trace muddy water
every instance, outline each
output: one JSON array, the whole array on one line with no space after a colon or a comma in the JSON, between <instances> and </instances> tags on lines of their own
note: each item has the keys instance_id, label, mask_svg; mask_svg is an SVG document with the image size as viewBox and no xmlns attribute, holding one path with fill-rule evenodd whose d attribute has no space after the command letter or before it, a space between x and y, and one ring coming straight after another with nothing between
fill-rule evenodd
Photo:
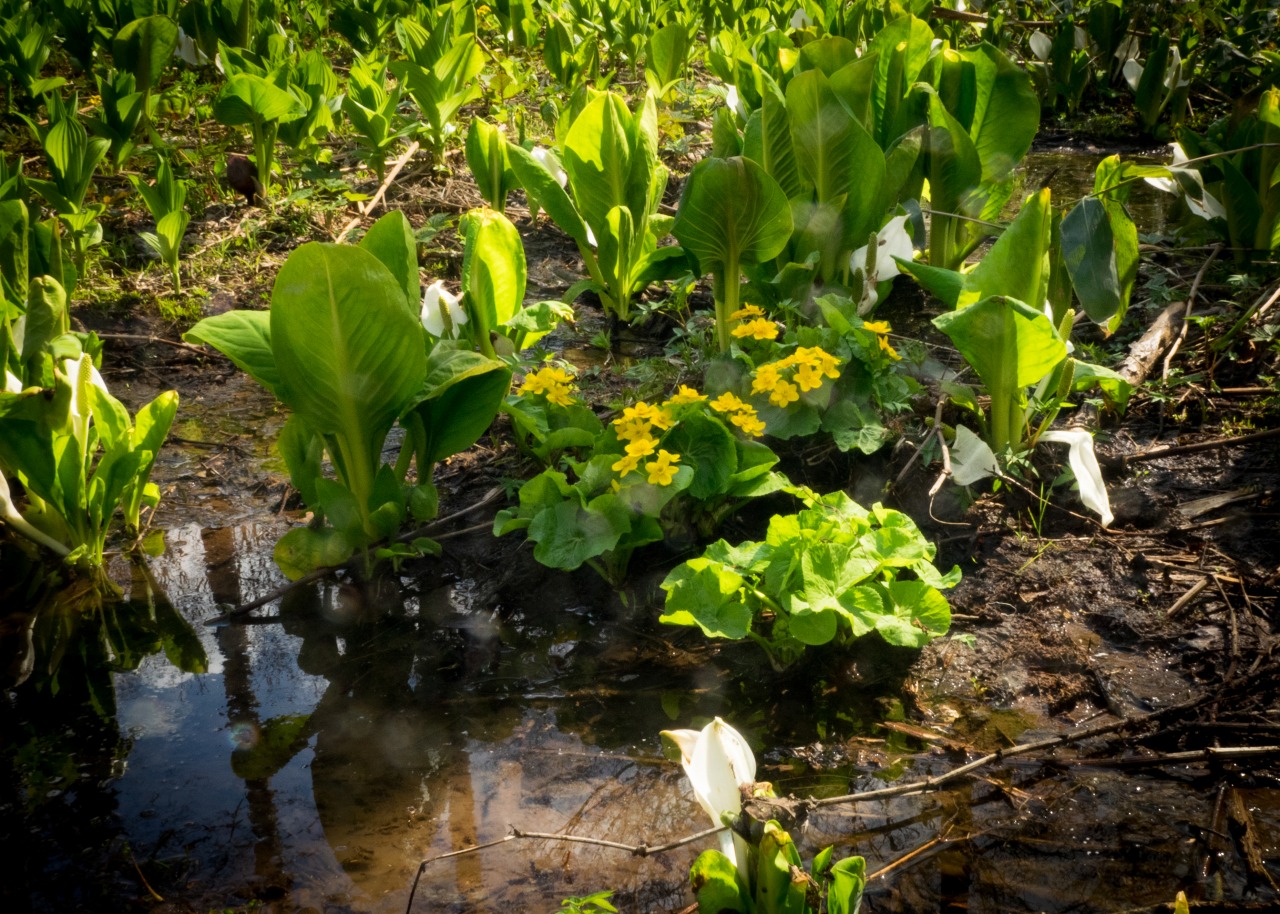
<instances>
[{"instance_id":1,"label":"muddy water","mask_svg":"<svg viewBox=\"0 0 1280 914\"><path fill-rule=\"evenodd\" d=\"M5 792L0 798L4 851L23 874L0 888L4 911L203 910L258 903L270 911L402 911L419 861L506 837L512 825L528 831L567 832L630 844L671 840L706 826L676 766L660 758L657 731L720 713L750 734L761 756L761 774L785 792L832 795L942 772L971 756L902 738L874 739L856 722L877 716L902 679L857 694L838 679L816 685L771 679L748 649L711 655L694 639L669 643L650 632L651 601L634 593L629 604L579 594L579 578L531 589L513 604L496 603L482 569L461 577L434 572L373 594L325 584L300 591L258 613L254 624L206 625L228 607L264 595L284 582L271 561L272 546L291 520L279 515L281 469L269 452L282 420L273 403L245 381L215 400L185 397L178 433L187 443L164 454L164 536L148 563L150 583L130 587L128 611L171 602L202 649L205 672L182 672L174 660L195 652L153 642L132 671L75 667L77 650L101 637L91 623L64 645L58 695L45 672L57 658L40 655L36 674L3 705ZM1178 887L1241 898L1246 879L1230 871L1201 886L1216 796L1190 779L1025 763L953 791L823 812L798 836L806 855L826 844L867 856L870 871L902 861L871 886L870 910L1121 910L1171 899ZM428 864L413 908L418 911L550 911L562 897L612 889L623 911L675 911L688 904L687 866L705 843L646 860L606 848L520 839ZM940 693L920 698L934 712L983 718L963 739L1013 741L1050 731L1041 718ZM1092 162L1064 173L1057 157L1032 160L1029 180L1092 182ZM1254 819L1265 847L1280 839L1280 822L1261 799ZM140 577L119 565L121 581Z\"/></svg>"}]
</instances>

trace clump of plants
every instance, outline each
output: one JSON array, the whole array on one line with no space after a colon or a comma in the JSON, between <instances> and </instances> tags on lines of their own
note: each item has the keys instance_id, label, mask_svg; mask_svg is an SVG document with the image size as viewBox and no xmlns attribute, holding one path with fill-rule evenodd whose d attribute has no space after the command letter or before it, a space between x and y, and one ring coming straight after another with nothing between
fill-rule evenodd
<instances>
[{"instance_id":1,"label":"clump of plants","mask_svg":"<svg viewBox=\"0 0 1280 914\"><path fill-rule=\"evenodd\" d=\"M747 499L786 488L786 478L772 470L778 458L767 446L753 439L765 430L753 407L729 392L715 399L685 385L661 403L636 402L606 427L592 421L567 372L551 366L529 374L508 407L526 447L549 458L566 451L563 469L549 467L521 487L518 507L499 512L493 528L496 536L522 529L535 544L534 557L549 567L573 571L586 563L615 585L624 580L630 556L639 547L666 539L706 536Z\"/></svg>"},{"instance_id":2,"label":"clump of plants","mask_svg":"<svg viewBox=\"0 0 1280 914\"><path fill-rule=\"evenodd\" d=\"M783 669L800 659L808 648L829 644L848 645L852 640L875 633L891 645L918 648L949 631L950 607L942 592L960 582L958 566L943 574L932 564L937 551L906 514L878 505L866 510L840 491L825 496L805 493L806 508L796 514L772 516L764 540L731 544L722 539L710 545L702 555L676 566L661 584L666 593L662 623L699 628L709 638L753 641L765 651L775 669Z\"/></svg>"}]
</instances>

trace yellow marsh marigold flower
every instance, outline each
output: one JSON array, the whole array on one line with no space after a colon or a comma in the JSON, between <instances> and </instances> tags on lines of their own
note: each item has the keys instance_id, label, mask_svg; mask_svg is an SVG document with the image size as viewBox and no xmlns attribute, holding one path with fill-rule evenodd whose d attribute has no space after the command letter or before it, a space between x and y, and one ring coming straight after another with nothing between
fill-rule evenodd
<instances>
[{"instance_id":1,"label":"yellow marsh marigold flower","mask_svg":"<svg viewBox=\"0 0 1280 914\"><path fill-rule=\"evenodd\" d=\"M759 318L738 324L731 332L735 338L742 338L749 337L757 340L768 341L776 339L779 331L777 325L766 318Z\"/></svg>"},{"instance_id":2,"label":"yellow marsh marigold flower","mask_svg":"<svg viewBox=\"0 0 1280 914\"><path fill-rule=\"evenodd\" d=\"M627 455L639 458L647 457L653 453L657 447L658 442L652 438L642 438L630 442L626 445L625 450Z\"/></svg>"},{"instance_id":3,"label":"yellow marsh marigold flower","mask_svg":"<svg viewBox=\"0 0 1280 914\"><path fill-rule=\"evenodd\" d=\"M750 437L757 437L763 435L766 429L765 423L759 419L755 411L751 410L750 412L740 412L730 417L730 421Z\"/></svg>"},{"instance_id":4,"label":"yellow marsh marigold flower","mask_svg":"<svg viewBox=\"0 0 1280 914\"><path fill-rule=\"evenodd\" d=\"M773 388L769 397L770 402L776 406L781 407L785 407L790 403L797 401L799 398L799 391L796 385L789 382L780 380Z\"/></svg>"},{"instance_id":5,"label":"yellow marsh marigold flower","mask_svg":"<svg viewBox=\"0 0 1280 914\"><path fill-rule=\"evenodd\" d=\"M752 319L765 317L765 313L763 309L756 305L748 304L729 315L729 319L735 321L747 321Z\"/></svg>"},{"instance_id":6,"label":"yellow marsh marigold flower","mask_svg":"<svg viewBox=\"0 0 1280 914\"><path fill-rule=\"evenodd\" d=\"M671 483L678 469L674 464L680 460L680 454L674 454L663 449L658 451L657 458L645 465L648 476L648 483L657 485L665 486Z\"/></svg>"},{"instance_id":7,"label":"yellow marsh marigold flower","mask_svg":"<svg viewBox=\"0 0 1280 914\"><path fill-rule=\"evenodd\" d=\"M900 360L900 356L888 341L888 334L892 331L889 323L885 321L863 321L863 329L871 331L877 335L877 341L881 350L885 352L894 360Z\"/></svg>"},{"instance_id":8,"label":"yellow marsh marigold flower","mask_svg":"<svg viewBox=\"0 0 1280 914\"><path fill-rule=\"evenodd\" d=\"M649 437L653 426L649 421L636 417L615 419L612 424L615 429L615 433L620 440L631 441Z\"/></svg>"},{"instance_id":9,"label":"yellow marsh marigold flower","mask_svg":"<svg viewBox=\"0 0 1280 914\"><path fill-rule=\"evenodd\" d=\"M665 401L664 406L674 406L704 402L708 399L706 396L698 392L697 390L685 385L681 385L676 394L674 394Z\"/></svg>"},{"instance_id":10,"label":"yellow marsh marigold flower","mask_svg":"<svg viewBox=\"0 0 1280 914\"><path fill-rule=\"evenodd\" d=\"M543 395L554 405L569 406L576 389L573 384L573 376L566 370L554 367L549 367L529 373L522 384L519 392L523 395Z\"/></svg>"},{"instance_id":11,"label":"yellow marsh marigold flower","mask_svg":"<svg viewBox=\"0 0 1280 914\"><path fill-rule=\"evenodd\" d=\"M755 412L753 408L731 392L725 392L710 403L711 408L718 412L725 413L731 413L745 411Z\"/></svg>"},{"instance_id":12,"label":"yellow marsh marigold flower","mask_svg":"<svg viewBox=\"0 0 1280 914\"><path fill-rule=\"evenodd\" d=\"M628 454L612 464L611 469L616 472L621 476L624 476L638 468L641 457L637 455Z\"/></svg>"},{"instance_id":13,"label":"yellow marsh marigold flower","mask_svg":"<svg viewBox=\"0 0 1280 914\"><path fill-rule=\"evenodd\" d=\"M756 370L751 389L753 394L764 393L773 390L776 385L783 381L781 374L779 362L771 362L759 366Z\"/></svg>"}]
</instances>

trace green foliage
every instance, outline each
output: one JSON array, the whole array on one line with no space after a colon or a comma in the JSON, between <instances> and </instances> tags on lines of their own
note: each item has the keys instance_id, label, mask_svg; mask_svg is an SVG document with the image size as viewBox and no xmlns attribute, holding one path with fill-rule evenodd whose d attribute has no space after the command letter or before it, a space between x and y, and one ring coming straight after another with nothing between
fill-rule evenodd
<instances>
[{"instance_id":1,"label":"green foliage","mask_svg":"<svg viewBox=\"0 0 1280 914\"><path fill-rule=\"evenodd\" d=\"M157 156L156 182L150 185L140 176L131 175L130 179L135 189L143 198L156 224L156 233L142 233L143 240L161 259L170 271L175 293L181 290L179 263L181 245L190 217L184 208L187 189L185 183L176 177L168 160L162 156Z\"/></svg>"},{"instance_id":2,"label":"green foliage","mask_svg":"<svg viewBox=\"0 0 1280 914\"><path fill-rule=\"evenodd\" d=\"M149 101L145 92L138 91L135 77L130 73L122 70L95 75L101 106L96 114L87 119L86 126L95 136L107 139L110 145L108 153L111 162L117 170L128 160L135 147L134 136L147 111Z\"/></svg>"},{"instance_id":3,"label":"green foliage","mask_svg":"<svg viewBox=\"0 0 1280 914\"><path fill-rule=\"evenodd\" d=\"M72 248L78 267L82 267L86 249L102 240L102 230L97 220L102 210L101 204L86 205L84 201L95 171L110 147L108 140L89 136L77 113L78 95L73 95L69 105L58 94L47 96L49 113L46 125L24 117L33 135L39 142L44 151L50 175L49 179L26 178L26 183L49 203L71 232Z\"/></svg>"},{"instance_id":4,"label":"green foliage","mask_svg":"<svg viewBox=\"0 0 1280 914\"><path fill-rule=\"evenodd\" d=\"M51 549L70 565L93 576L102 589L110 589L103 567L103 552L118 509L131 533L141 528L141 507L157 505L160 492L149 480L150 472L176 412L178 399L175 392L163 393L132 416L107 389L95 364L101 353L96 337L70 333L65 291L57 280L43 275L28 282L24 304L9 303L0 319L0 346L6 383L0 397L0 477L18 479L26 493L26 513L19 513L5 482L2 491L5 521L19 533Z\"/></svg>"},{"instance_id":5,"label":"green foliage","mask_svg":"<svg viewBox=\"0 0 1280 914\"><path fill-rule=\"evenodd\" d=\"M498 127L476 117L470 124L465 145L465 157L478 190L488 205L501 214L505 213L507 194L518 185L507 154L507 143Z\"/></svg>"},{"instance_id":6,"label":"green foliage","mask_svg":"<svg viewBox=\"0 0 1280 914\"><path fill-rule=\"evenodd\" d=\"M567 461L569 474L549 468L520 487L518 507L499 512L494 524L495 536L523 529L535 544L534 557L549 567L572 571L586 563L615 585L623 581L631 555L639 547L673 537L705 536L746 499L782 489L788 482L772 469L778 457L762 444L737 437L730 429L733 410L713 403L686 387L660 406L640 402L629 408L598 438L587 459ZM538 442L546 454L583 444L577 430L588 424L571 415ZM527 378L521 394L541 394L551 406L574 406L562 379L544 377L545 370L532 385ZM527 413L519 422L531 437L537 433L537 414L520 404L518 411Z\"/></svg>"},{"instance_id":7,"label":"green foliage","mask_svg":"<svg viewBox=\"0 0 1280 914\"><path fill-rule=\"evenodd\" d=\"M657 214L669 174L658 158L657 112L653 96L649 93L633 115L619 96L608 91L595 95L575 118L565 134L557 159L563 163L565 184L531 153L512 143L507 147L510 163L523 188L576 243L596 291L606 311L621 321L629 321L632 296L651 282L669 278L684 268L680 248L657 246L670 230L670 220Z\"/></svg>"},{"instance_id":8,"label":"green foliage","mask_svg":"<svg viewBox=\"0 0 1280 914\"><path fill-rule=\"evenodd\" d=\"M759 839L751 846L735 831L733 852L740 856L738 865L721 850L707 850L698 856L691 868L690 878L700 914L816 914L823 910L835 914L857 914L865 886L865 860L854 855L832 864L833 848L829 847L820 852L807 870L793 840L776 820L764 823ZM686 772L690 770L690 761L685 761ZM664 731L664 736L678 736Z\"/></svg>"},{"instance_id":9,"label":"green foliage","mask_svg":"<svg viewBox=\"0 0 1280 914\"><path fill-rule=\"evenodd\" d=\"M474 34L474 20L467 28L467 16L475 16L467 4L455 2L446 6L430 31L411 19L405 18L396 21L395 30L407 60L392 63L392 71L419 108L423 121L418 133L437 161L441 159L447 138L456 131L455 120L460 109L482 93L478 78L484 67L485 59Z\"/></svg>"},{"instance_id":10,"label":"green foliage","mask_svg":"<svg viewBox=\"0 0 1280 914\"><path fill-rule=\"evenodd\" d=\"M380 57L359 57L351 67L347 90L341 102L341 108L356 131L355 138L361 149L361 156L374 170L380 181L385 175L385 164L388 153L402 139L415 133L418 128L399 113L402 90L399 85L392 89L387 89L387 64Z\"/></svg>"},{"instance_id":11,"label":"green foliage","mask_svg":"<svg viewBox=\"0 0 1280 914\"><path fill-rule=\"evenodd\" d=\"M791 208L779 184L756 162L740 156L727 159L709 158L697 164L685 185L673 230L688 256L696 263L699 272L712 272L714 282L717 336L721 353L730 348L730 317L740 309L740 268L743 263L761 263L777 256L785 247L792 230Z\"/></svg>"},{"instance_id":12,"label":"green foliage","mask_svg":"<svg viewBox=\"0 0 1280 914\"><path fill-rule=\"evenodd\" d=\"M488 427L505 393L510 374L500 362L443 345L432 345L417 316L417 273L412 234L402 213L389 213L369 232L360 247L310 243L294 252L282 268L274 287L270 312L233 311L200 321L184 338L216 347L293 409L279 443L293 482L310 508L331 526L294 529L277 544L276 561L291 578L317 567L338 564L357 551L394 535L411 510L436 504L430 478L433 463L468 446ZM407 430L406 440L395 466L380 461L386 437L398 418ZM406 473L415 460L419 477L415 488L406 484ZM332 461L336 479L321 474L322 456Z\"/></svg>"},{"instance_id":13,"label":"green foliage","mask_svg":"<svg viewBox=\"0 0 1280 914\"><path fill-rule=\"evenodd\" d=\"M764 541L732 545L722 539L710 545L703 555L675 567L661 585L667 594L662 623L698 627L707 637L740 640L749 638L765 650L775 668L782 669L799 660L807 647L834 643L842 645L875 631L889 644L918 648L950 629L950 609L941 591L959 582L959 568L942 576L932 564L936 550L905 514L877 505L865 510L840 491L827 496L805 495L806 508L794 515L773 515Z\"/></svg>"},{"instance_id":14,"label":"green foliage","mask_svg":"<svg viewBox=\"0 0 1280 914\"><path fill-rule=\"evenodd\" d=\"M265 76L250 72L238 72L231 76L220 91L213 105L214 116L220 122L231 127L244 126L249 128L253 144L258 178L265 197L270 193L275 142L280 125L306 117L307 107L297 96L273 83Z\"/></svg>"}]
</instances>

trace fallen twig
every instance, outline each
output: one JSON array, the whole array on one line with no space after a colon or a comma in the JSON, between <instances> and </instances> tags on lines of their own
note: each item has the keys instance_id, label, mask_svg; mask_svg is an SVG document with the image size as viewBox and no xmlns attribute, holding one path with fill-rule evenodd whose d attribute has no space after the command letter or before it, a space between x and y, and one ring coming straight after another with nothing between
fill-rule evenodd
<instances>
[{"instance_id":1,"label":"fallen twig","mask_svg":"<svg viewBox=\"0 0 1280 914\"><path fill-rule=\"evenodd\" d=\"M1271 429L1248 434L1183 445L1172 445L1157 448L1122 458L1125 463L1139 462L1177 455L1193 453L1256 442L1280 436L1280 429Z\"/></svg>"},{"instance_id":2,"label":"fallen twig","mask_svg":"<svg viewBox=\"0 0 1280 914\"><path fill-rule=\"evenodd\" d=\"M1194 279L1186 300L1181 327L1178 335L1166 354L1162 366L1162 379L1167 379L1171 362L1187 335L1194 303L1199 287L1207 269L1223 250L1222 244L1215 244L1209 256L1199 269Z\"/></svg>"},{"instance_id":3,"label":"fallen twig","mask_svg":"<svg viewBox=\"0 0 1280 914\"><path fill-rule=\"evenodd\" d=\"M357 207L359 213L350 219L335 239L335 243L341 243L350 231L366 217L371 214L386 193L391 184L408 161L419 150L419 142L415 140L389 171L374 196L363 206Z\"/></svg>"},{"instance_id":4,"label":"fallen twig","mask_svg":"<svg viewBox=\"0 0 1280 914\"><path fill-rule=\"evenodd\" d=\"M122 333L101 332L96 335L101 339L162 344L202 356L209 356L209 351L204 348L186 343L150 335Z\"/></svg>"}]
</instances>

